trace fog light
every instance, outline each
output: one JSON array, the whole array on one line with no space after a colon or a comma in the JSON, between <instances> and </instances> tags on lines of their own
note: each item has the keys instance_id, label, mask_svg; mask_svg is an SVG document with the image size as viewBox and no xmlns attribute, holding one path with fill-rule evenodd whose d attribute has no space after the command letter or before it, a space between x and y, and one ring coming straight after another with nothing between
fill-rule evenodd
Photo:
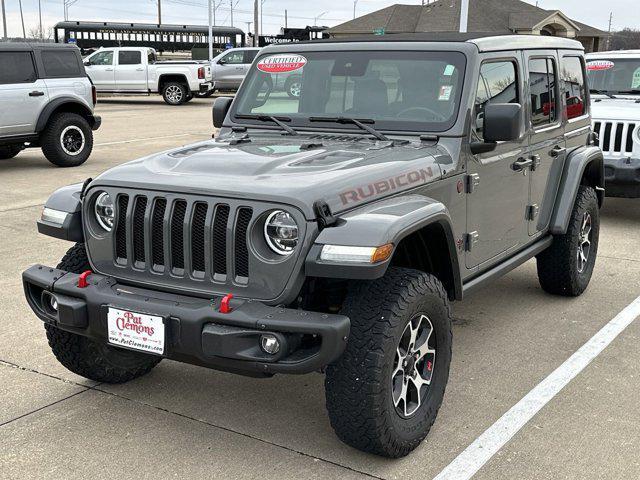
<instances>
[{"instance_id":1,"label":"fog light","mask_svg":"<svg viewBox=\"0 0 640 480\"><path fill-rule=\"evenodd\" d=\"M57 312L58 310L58 304L57 300L54 296L50 296L50 301L49 299L50 306L53 310Z\"/></svg>"},{"instance_id":2,"label":"fog light","mask_svg":"<svg viewBox=\"0 0 640 480\"><path fill-rule=\"evenodd\" d=\"M280 349L280 344L278 340L274 335L268 334L263 334L260 339L260 344L263 351L271 355L274 355L278 353Z\"/></svg>"}]
</instances>

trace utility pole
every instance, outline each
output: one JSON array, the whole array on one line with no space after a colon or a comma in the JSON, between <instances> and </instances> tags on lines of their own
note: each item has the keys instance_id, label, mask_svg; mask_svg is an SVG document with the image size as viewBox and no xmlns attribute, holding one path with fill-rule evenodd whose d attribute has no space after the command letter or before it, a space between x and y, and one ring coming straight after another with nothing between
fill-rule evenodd
<instances>
[{"instance_id":1,"label":"utility pole","mask_svg":"<svg viewBox=\"0 0 640 480\"><path fill-rule=\"evenodd\" d=\"M462 0L461 3L460 21L459 28L459 32L463 33L468 31L467 30L468 22L468 18L469 0Z\"/></svg>"},{"instance_id":2,"label":"utility pole","mask_svg":"<svg viewBox=\"0 0 640 480\"><path fill-rule=\"evenodd\" d=\"M234 26L233 13L234 4L234 0L230 0L230 12L231 24L232 28Z\"/></svg>"},{"instance_id":3,"label":"utility pole","mask_svg":"<svg viewBox=\"0 0 640 480\"><path fill-rule=\"evenodd\" d=\"M288 28L288 12L285 8L284 20L284 24L285 28Z\"/></svg>"},{"instance_id":4,"label":"utility pole","mask_svg":"<svg viewBox=\"0 0 640 480\"><path fill-rule=\"evenodd\" d=\"M356 17L356 8L358 1L359 0L354 0L353 5L353 19L357 18Z\"/></svg>"},{"instance_id":5,"label":"utility pole","mask_svg":"<svg viewBox=\"0 0 640 480\"><path fill-rule=\"evenodd\" d=\"M612 22L613 14L614 13L610 12L609 22L608 29L607 46L607 50L611 49L610 48L611 38L611 34Z\"/></svg>"},{"instance_id":6,"label":"utility pole","mask_svg":"<svg viewBox=\"0 0 640 480\"><path fill-rule=\"evenodd\" d=\"M258 0L254 0L254 28L253 47L259 47L259 37L262 25L258 23L259 16L258 15ZM261 2L261 6L265 2ZM260 15L262 11L260 8Z\"/></svg>"},{"instance_id":7,"label":"utility pole","mask_svg":"<svg viewBox=\"0 0 640 480\"><path fill-rule=\"evenodd\" d=\"M158 25L161 25L162 21L161 8L161 0L157 0L158 12Z\"/></svg>"},{"instance_id":8,"label":"utility pole","mask_svg":"<svg viewBox=\"0 0 640 480\"><path fill-rule=\"evenodd\" d=\"M208 56L211 70L213 71L212 58L213 60L213 28L212 24L213 4L213 0L208 0ZM160 3L160 0L157 1Z\"/></svg>"},{"instance_id":9,"label":"utility pole","mask_svg":"<svg viewBox=\"0 0 640 480\"><path fill-rule=\"evenodd\" d=\"M23 35L23 38L26 39L26 32L25 28L23 12L22 5L22 0L19 0L19 6L21 19Z\"/></svg>"},{"instance_id":10,"label":"utility pole","mask_svg":"<svg viewBox=\"0 0 640 480\"><path fill-rule=\"evenodd\" d=\"M263 22L263 7L266 0L261 0L260 5L260 31L262 32L264 31Z\"/></svg>"},{"instance_id":11,"label":"utility pole","mask_svg":"<svg viewBox=\"0 0 640 480\"><path fill-rule=\"evenodd\" d=\"M0 5L2 9L3 27L3 39L7 41L8 36L7 29L6 15L5 4L5 0L0 0Z\"/></svg>"},{"instance_id":12,"label":"utility pole","mask_svg":"<svg viewBox=\"0 0 640 480\"><path fill-rule=\"evenodd\" d=\"M39 20L39 32L40 40L42 41L44 40L44 36L42 22L42 17L41 0L38 0Z\"/></svg>"}]
</instances>

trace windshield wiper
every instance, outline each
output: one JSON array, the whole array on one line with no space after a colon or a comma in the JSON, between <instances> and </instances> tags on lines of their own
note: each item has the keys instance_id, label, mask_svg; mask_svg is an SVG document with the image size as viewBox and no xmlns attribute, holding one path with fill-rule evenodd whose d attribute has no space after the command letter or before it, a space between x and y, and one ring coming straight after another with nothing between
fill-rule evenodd
<instances>
[{"instance_id":1,"label":"windshield wiper","mask_svg":"<svg viewBox=\"0 0 640 480\"><path fill-rule=\"evenodd\" d=\"M619 91L615 92L618 94L623 95L640 94L640 89L630 89L632 90Z\"/></svg>"},{"instance_id":2,"label":"windshield wiper","mask_svg":"<svg viewBox=\"0 0 640 480\"><path fill-rule=\"evenodd\" d=\"M612 99L616 99L617 97L605 90L591 89L590 88L590 93L597 94L601 94L606 96Z\"/></svg>"},{"instance_id":3,"label":"windshield wiper","mask_svg":"<svg viewBox=\"0 0 640 480\"><path fill-rule=\"evenodd\" d=\"M369 133L379 140L384 141L390 141L390 139L383 134L371 127L364 123L373 124L376 122L371 119L358 119L347 117L310 117L309 120L311 122L329 122L343 124L352 124Z\"/></svg>"},{"instance_id":4,"label":"windshield wiper","mask_svg":"<svg viewBox=\"0 0 640 480\"><path fill-rule=\"evenodd\" d=\"M270 121L274 123L280 127L290 135L294 136L299 134L294 129L282 122L292 120L288 117L279 117L267 115L249 114L238 114L235 118L244 119L252 119L262 121Z\"/></svg>"}]
</instances>

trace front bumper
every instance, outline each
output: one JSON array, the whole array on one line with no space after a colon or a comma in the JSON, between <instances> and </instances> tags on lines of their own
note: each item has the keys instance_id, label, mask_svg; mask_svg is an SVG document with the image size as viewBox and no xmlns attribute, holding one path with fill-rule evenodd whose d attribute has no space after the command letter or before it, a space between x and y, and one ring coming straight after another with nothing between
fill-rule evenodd
<instances>
[{"instance_id":1,"label":"front bumper","mask_svg":"<svg viewBox=\"0 0 640 480\"><path fill-rule=\"evenodd\" d=\"M630 156L626 157L618 157L604 157L605 181L605 187L606 195L611 197L640 198L640 157L636 158Z\"/></svg>"},{"instance_id":2,"label":"front bumper","mask_svg":"<svg viewBox=\"0 0 640 480\"><path fill-rule=\"evenodd\" d=\"M55 324L58 328L102 342L108 342L107 313L109 307L163 317L165 327L165 347L163 357L183 362L236 373L255 376L267 376L277 373L303 374L319 370L339 357L345 348L350 327L350 320L343 316L268 306L251 300L235 299L231 301L232 312L224 314L219 312L221 297L211 300L172 294L118 284L114 278L96 274L88 276L88 287L78 287L79 275L36 264L23 273L23 281L26 298L34 313L46 323ZM276 355L266 354L260 347L260 337L264 334L272 334L280 340L282 346ZM54 296L58 304L57 312L49 306L50 296Z\"/></svg>"}]
</instances>

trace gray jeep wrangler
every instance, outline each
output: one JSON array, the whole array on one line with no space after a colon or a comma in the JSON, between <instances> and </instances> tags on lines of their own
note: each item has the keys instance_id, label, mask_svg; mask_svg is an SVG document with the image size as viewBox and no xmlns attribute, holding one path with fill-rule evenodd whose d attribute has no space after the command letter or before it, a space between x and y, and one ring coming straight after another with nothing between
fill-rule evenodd
<instances>
[{"instance_id":1,"label":"gray jeep wrangler","mask_svg":"<svg viewBox=\"0 0 640 480\"><path fill-rule=\"evenodd\" d=\"M73 372L100 382L124 382L147 373L164 358L242 374L268 377L278 373L303 374L320 370L326 374L326 403L331 423L341 440L361 450L395 458L408 454L425 438L442 403L452 355L451 303L535 257L541 286L549 294L580 296L590 281L598 249L599 209L603 201L603 157L592 136L582 45L575 41L549 37L393 36L268 47L260 52L235 100L219 98L212 110L218 138L126 163L82 184L63 188L50 196L38 225L40 233L76 242L56 268L35 265L23 274L26 299L44 324L51 348L59 361ZM297 74L302 80L299 97L272 87L271 75ZM568 119L566 99L579 95L585 100L582 114Z\"/></svg>"}]
</instances>

